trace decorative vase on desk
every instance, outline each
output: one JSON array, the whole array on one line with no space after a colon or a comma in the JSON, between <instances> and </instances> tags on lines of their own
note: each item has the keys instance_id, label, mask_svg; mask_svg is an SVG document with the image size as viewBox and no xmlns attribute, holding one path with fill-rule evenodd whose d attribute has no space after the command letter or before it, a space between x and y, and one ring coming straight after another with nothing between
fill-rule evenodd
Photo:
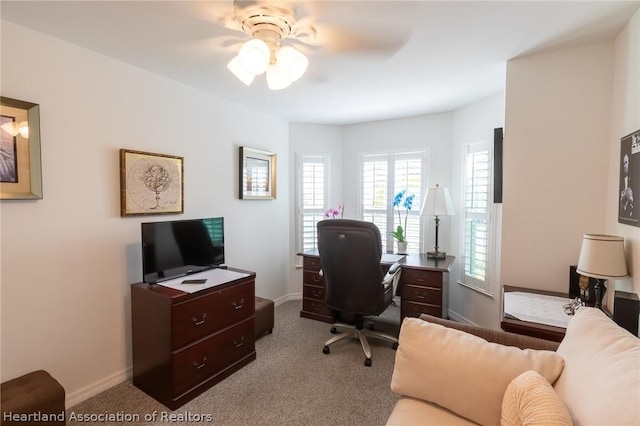
<instances>
[{"instance_id":1,"label":"decorative vase on desk","mask_svg":"<svg viewBox=\"0 0 640 426\"><path fill-rule=\"evenodd\" d=\"M407 242L405 241L397 241L397 254L407 254Z\"/></svg>"}]
</instances>

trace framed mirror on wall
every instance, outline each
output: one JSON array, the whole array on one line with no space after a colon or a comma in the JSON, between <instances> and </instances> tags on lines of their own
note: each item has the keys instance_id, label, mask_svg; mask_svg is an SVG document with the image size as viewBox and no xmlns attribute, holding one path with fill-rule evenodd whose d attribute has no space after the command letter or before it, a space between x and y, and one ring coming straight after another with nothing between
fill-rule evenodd
<instances>
[{"instance_id":1,"label":"framed mirror on wall","mask_svg":"<svg viewBox=\"0 0 640 426\"><path fill-rule=\"evenodd\" d=\"M42 182L40 128L39 105L29 102L4 97L0 97L0 199L43 199Z\"/></svg>"}]
</instances>

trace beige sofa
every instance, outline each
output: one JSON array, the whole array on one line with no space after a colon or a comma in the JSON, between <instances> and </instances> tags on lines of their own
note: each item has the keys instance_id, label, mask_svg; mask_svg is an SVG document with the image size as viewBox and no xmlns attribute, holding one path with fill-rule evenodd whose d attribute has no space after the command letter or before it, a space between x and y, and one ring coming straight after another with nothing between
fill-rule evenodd
<instances>
[{"instance_id":1,"label":"beige sofa","mask_svg":"<svg viewBox=\"0 0 640 426\"><path fill-rule=\"evenodd\" d=\"M391 386L393 391L402 395L388 420L387 425L465 425L473 424L600 425L640 425L640 339L618 326L599 309L582 307L570 321L564 340L559 344L539 339L467 325L424 315L420 318L406 318L402 325Z\"/></svg>"}]
</instances>

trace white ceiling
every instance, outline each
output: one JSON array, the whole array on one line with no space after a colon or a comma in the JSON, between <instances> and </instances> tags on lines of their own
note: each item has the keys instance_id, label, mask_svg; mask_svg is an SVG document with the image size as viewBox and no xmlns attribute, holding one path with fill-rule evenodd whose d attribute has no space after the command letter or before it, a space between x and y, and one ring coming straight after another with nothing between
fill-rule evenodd
<instances>
[{"instance_id":1,"label":"white ceiling","mask_svg":"<svg viewBox=\"0 0 640 426\"><path fill-rule=\"evenodd\" d=\"M268 90L263 74L248 88L227 71L226 65L236 53L240 42L249 38L245 34L222 27L222 19L233 14L233 1L1 1L0 14L3 19L90 49L186 84L293 122L343 124L450 111L504 89L507 59L542 50L576 45L614 37L639 7L640 1L497 1L303 1L297 3L297 17L311 22L317 29L317 47L296 44L310 59L308 73L288 88L276 92Z\"/></svg>"}]
</instances>

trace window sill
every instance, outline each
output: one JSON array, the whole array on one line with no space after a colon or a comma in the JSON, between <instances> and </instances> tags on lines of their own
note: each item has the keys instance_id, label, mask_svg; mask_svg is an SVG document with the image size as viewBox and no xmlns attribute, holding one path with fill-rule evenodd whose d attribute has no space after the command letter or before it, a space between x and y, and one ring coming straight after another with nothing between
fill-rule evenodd
<instances>
[{"instance_id":1,"label":"window sill","mask_svg":"<svg viewBox=\"0 0 640 426\"><path fill-rule=\"evenodd\" d=\"M463 286L469 289L479 293L485 296L489 297L493 299L495 298L495 293L489 291L485 289L469 284L465 283L461 281L457 281L458 284Z\"/></svg>"}]
</instances>

